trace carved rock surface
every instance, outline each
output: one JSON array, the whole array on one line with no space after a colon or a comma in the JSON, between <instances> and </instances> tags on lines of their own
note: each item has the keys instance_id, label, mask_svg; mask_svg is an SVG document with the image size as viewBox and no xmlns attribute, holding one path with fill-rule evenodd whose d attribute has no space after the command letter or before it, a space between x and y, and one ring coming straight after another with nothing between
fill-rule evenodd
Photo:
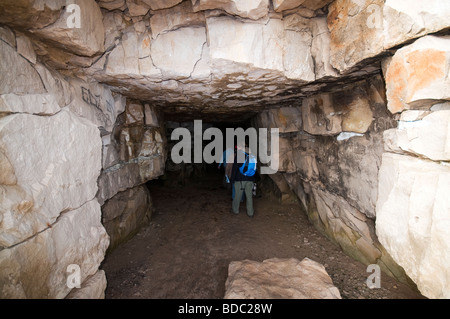
<instances>
[{"instance_id":1,"label":"carved rock surface","mask_svg":"<svg viewBox=\"0 0 450 319\"><path fill-rule=\"evenodd\" d=\"M416 284L421 293L430 298L450 298L450 288L449 284L450 272L447 266L450 261L450 238L448 231L450 224L449 214L450 210L450 202L448 194L450 187L450 168L444 165L403 155L385 153L383 157L379 179L379 196L377 204L376 231L380 241L397 263L401 265Z\"/></svg>"},{"instance_id":2,"label":"carved rock surface","mask_svg":"<svg viewBox=\"0 0 450 319\"><path fill-rule=\"evenodd\" d=\"M87 121L76 116L69 110L65 109L54 115L48 117L24 114L14 114L0 119L0 150L8 161L11 174L17 182L13 185L0 186L2 191L0 205L2 221L1 225L0 246L7 247L19 243L35 233L47 228L56 221L61 212L77 208L94 197L97 191L97 179L100 173L101 163L101 140L97 127Z\"/></svg>"},{"instance_id":3,"label":"carved rock surface","mask_svg":"<svg viewBox=\"0 0 450 319\"><path fill-rule=\"evenodd\" d=\"M339 291L333 284L331 279L322 265L308 258L303 259L301 262L295 258L287 259L272 258L261 262L257 262L248 260L231 262L228 271L228 277L226 283L225 299L335 299L341 299Z\"/></svg>"}]
</instances>

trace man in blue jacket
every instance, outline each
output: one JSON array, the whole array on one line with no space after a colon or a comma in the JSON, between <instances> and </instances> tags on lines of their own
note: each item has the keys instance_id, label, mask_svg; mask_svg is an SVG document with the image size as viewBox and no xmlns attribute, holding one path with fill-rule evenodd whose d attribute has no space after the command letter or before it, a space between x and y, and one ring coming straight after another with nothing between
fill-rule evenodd
<instances>
[{"instance_id":1,"label":"man in blue jacket","mask_svg":"<svg viewBox=\"0 0 450 319\"><path fill-rule=\"evenodd\" d=\"M251 162L250 157L254 159L256 158L250 155L250 152L246 149L244 145L237 145L237 152L244 152L245 156L245 163L239 163L238 161L242 156L237 155L235 157L230 180L234 184L235 190L235 195L232 202L232 209L233 213L238 214L241 200L243 193L245 193L247 213L249 217L254 217L253 200L253 195L252 191L255 177L256 162Z\"/></svg>"}]
</instances>

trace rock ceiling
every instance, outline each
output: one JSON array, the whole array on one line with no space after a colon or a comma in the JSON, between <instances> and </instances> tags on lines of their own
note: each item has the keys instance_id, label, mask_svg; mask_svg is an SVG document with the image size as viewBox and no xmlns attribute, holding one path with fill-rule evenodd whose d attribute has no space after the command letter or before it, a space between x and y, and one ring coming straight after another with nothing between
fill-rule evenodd
<instances>
[{"instance_id":1,"label":"rock ceiling","mask_svg":"<svg viewBox=\"0 0 450 319\"><path fill-rule=\"evenodd\" d=\"M72 1L79 4L80 12L71 11L64 0L41 1L29 0L14 1L4 0L0 17L0 22L32 36L34 48L39 60L63 73L110 85L115 92L152 104L169 114L192 118L200 117L233 121L238 118L248 118L264 108L301 105L303 97L319 92L341 89L346 84L380 72L380 56L389 53L388 49L405 38L391 40L388 47L379 36L383 31L361 22L370 21L377 22L375 9L371 11L353 0L254 0L250 1L228 0L124 0ZM81 28L69 26L69 22L75 22L78 17ZM412 30L406 37L412 38L421 32ZM374 1L373 5L382 8L384 1Z\"/></svg>"}]
</instances>

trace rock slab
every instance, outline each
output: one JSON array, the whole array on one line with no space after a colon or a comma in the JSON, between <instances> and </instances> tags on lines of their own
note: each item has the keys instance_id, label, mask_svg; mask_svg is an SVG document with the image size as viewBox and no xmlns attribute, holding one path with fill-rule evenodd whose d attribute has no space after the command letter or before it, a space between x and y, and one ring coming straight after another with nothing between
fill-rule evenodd
<instances>
[{"instance_id":1,"label":"rock slab","mask_svg":"<svg viewBox=\"0 0 450 319\"><path fill-rule=\"evenodd\" d=\"M228 275L225 288L226 288L225 299L335 299L341 299L340 293L325 270L324 266L308 258L304 258L301 262L294 258L285 259L273 258L260 262L248 260L238 261L234 261L229 264Z\"/></svg>"}]
</instances>

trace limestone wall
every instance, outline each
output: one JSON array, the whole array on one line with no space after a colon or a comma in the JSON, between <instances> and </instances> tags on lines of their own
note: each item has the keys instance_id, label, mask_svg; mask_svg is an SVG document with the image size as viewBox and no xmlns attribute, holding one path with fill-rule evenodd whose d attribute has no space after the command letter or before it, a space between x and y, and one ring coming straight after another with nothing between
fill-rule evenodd
<instances>
[{"instance_id":1,"label":"limestone wall","mask_svg":"<svg viewBox=\"0 0 450 319\"><path fill-rule=\"evenodd\" d=\"M101 297L106 286L105 273L98 269L109 243L109 238L101 222L101 208L96 196L98 189L97 181L102 167L102 146L101 131L110 129L122 107L121 100L116 98L107 87L75 78L66 78L36 61L36 56L28 38L5 27L0 27L0 71L2 78L0 85L0 242L0 297L5 298L65 298L74 287L67 283L69 265L78 265L80 272L80 283L82 287L89 286L95 278L98 295L91 297Z\"/></svg>"},{"instance_id":2,"label":"limestone wall","mask_svg":"<svg viewBox=\"0 0 450 319\"><path fill-rule=\"evenodd\" d=\"M283 188L286 181L304 205L312 222L348 253L364 263L379 263L383 270L403 281L413 281L424 295L431 298L449 298L448 248L450 243L447 233L450 209L448 177L449 173L448 72L448 36L426 34L448 28L449 3L433 1L427 3L406 1L338 1L330 3L327 20L331 39L330 63L341 75L351 72L371 60L382 60L383 78L377 77L329 93L315 94L303 100L302 106L296 109L303 117L296 120L299 128L288 134L282 131L280 143L281 172L272 179ZM258 125L263 127L282 126L284 115L280 110L272 110L258 117Z\"/></svg>"},{"instance_id":3,"label":"limestone wall","mask_svg":"<svg viewBox=\"0 0 450 319\"><path fill-rule=\"evenodd\" d=\"M450 238L448 232L450 224L450 200L448 194L450 187L450 112L448 75L450 42L450 37L426 36L400 49L392 57L384 61L384 71L388 96L388 109L399 117L398 127L384 132L384 151L380 168L376 220L377 234L381 242L397 262L403 266L423 294L431 298L450 298L450 274L447 266L450 261Z\"/></svg>"},{"instance_id":4,"label":"limestone wall","mask_svg":"<svg viewBox=\"0 0 450 319\"><path fill-rule=\"evenodd\" d=\"M280 128L281 170L272 180L284 191L291 190L304 205L313 223L352 256L365 263L378 263L388 273L406 282L409 276L424 295L434 298L449 298L449 198L446 194L449 188L449 56L450 2L438 0L259 0L255 1L213 0L72 0L78 11L70 11L65 0L40 1L34 0L2 0L0 7L0 297L74 298L83 296L102 297L106 277L99 267L109 243L117 244L131 236L152 212L143 208L152 200L142 184L162 174L167 157L165 133L159 111L163 111L209 120L247 118L259 113L256 125ZM71 289L66 282L68 265L80 266L81 290Z\"/></svg>"},{"instance_id":5,"label":"limestone wall","mask_svg":"<svg viewBox=\"0 0 450 319\"><path fill-rule=\"evenodd\" d=\"M404 282L409 282L404 272L392 259L378 240L375 231L375 223L379 167L381 163L383 151L383 132L397 125L387 108L384 83L381 75L350 85L337 92L314 95L303 101L303 107L275 109L259 114L256 120L258 127L280 127L280 168L277 174L268 176L287 194L286 183L302 204L310 220L321 232L338 245L348 254L365 264L378 264L387 273Z\"/></svg>"},{"instance_id":6,"label":"limestone wall","mask_svg":"<svg viewBox=\"0 0 450 319\"><path fill-rule=\"evenodd\" d=\"M0 27L0 72L2 76L0 85L0 297L5 298L101 298L107 285L105 275L99 268L108 247L113 248L132 234L150 218L151 198L143 183L162 174L164 170L165 152L165 136L161 132L158 115L150 106L126 100L122 95L112 92L109 87L83 78L63 75L39 63L29 37L6 27ZM74 273L71 265L78 267L80 288L68 281Z\"/></svg>"},{"instance_id":7,"label":"limestone wall","mask_svg":"<svg viewBox=\"0 0 450 319\"><path fill-rule=\"evenodd\" d=\"M166 143L166 138L159 114L150 105L128 100L124 112L119 115L112 131L108 134L103 135L103 168L98 181L99 189L97 197L102 206L102 221L110 237L111 243L109 252L133 235L151 219L152 203L151 196L144 184L148 181L156 178L164 174L165 160L167 156Z\"/></svg>"}]
</instances>

